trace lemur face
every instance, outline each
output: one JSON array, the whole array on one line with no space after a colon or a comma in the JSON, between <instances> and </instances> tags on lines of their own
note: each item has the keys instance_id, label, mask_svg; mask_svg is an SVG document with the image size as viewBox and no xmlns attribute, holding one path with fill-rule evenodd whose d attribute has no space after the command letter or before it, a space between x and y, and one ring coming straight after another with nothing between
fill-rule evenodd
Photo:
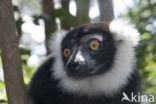
<instances>
[{"instance_id":1,"label":"lemur face","mask_svg":"<svg viewBox=\"0 0 156 104\"><path fill-rule=\"evenodd\" d=\"M84 25L73 30L67 33L66 37L63 40L61 44L62 48L61 47L62 56L66 74L70 77L77 78L75 79L83 78L91 76L93 76L105 73L106 72L109 70L113 63L115 52L116 51L115 44L112 34L109 31L107 24L101 23L96 23L94 24Z\"/></svg>"},{"instance_id":2,"label":"lemur face","mask_svg":"<svg viewBox=\"0 0 156 104\"><path fill-rule=\"evenodd\" d=\"M65 31L56 32L54 35L51 47L53 52L53 56L55 61L51 69L53 73L51 74L54 78L59 80L58 86L62 88L62 90L70 93L85 94L90 96L95 95L104 94L109 96L120 91L120 89L128 83L128 79L131 78L131 75L134 71L133 65L134 59L134 48L137 44L139 39L139 34L137 30L133 26L128 24L128 22L122 19L112 20L108 25L106 22L93 23L85 25L78 27L67 33L67 35Z\"/></svg>"}]
</instances>

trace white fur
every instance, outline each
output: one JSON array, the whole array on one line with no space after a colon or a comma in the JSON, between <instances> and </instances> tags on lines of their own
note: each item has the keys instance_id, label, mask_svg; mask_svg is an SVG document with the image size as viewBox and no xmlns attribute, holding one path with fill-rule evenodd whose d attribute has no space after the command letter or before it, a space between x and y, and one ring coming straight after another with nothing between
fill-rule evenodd
<instances>
[{"instance_id":1,"label":"white fur","mask_svg":"<svg viewBox=\"0 0 156 104\"><path fill-rule=\"evenodd\" d=\"M81 51L79 50L75 58L75 61L79 61L84 62L85 60L83 56L82 55Z\"/></svg>"},{"instance_id":2,"label":"white fur","mask_svg":"<svg viewBox=\"0 0 156 104\"><path fill-rule=\"evenodd\" d=\"M65 71L61 56L61 42L65 35L61 34L57 34L54 41L53 42L53 50L54 56L56 59L52 68L53 71L54 69L54 73L53 75L56 79L60 79L59 88L60 86L62 90L67 92L68 93L76 93L82 95L80 94L85 94L90 96L99 95L103 93L108 96L110 96L120 91L120 89L126 85L134 69L133 70L134 50L134 45L135 47L139 39L139 34L136 29L132 26L128 24L124 20L120 19L117 20L114 20L110 23L109 28L110 28L110 32L114 34L114 39L116 42L117 51L115 56L115 60L113 65L111 69L106 73L102 75L89 77L84 79L78 80L73 79L67 76ZM119 44L117 44L119 40L120 40L124 41ZM58 36L61 35L63 36Z\"/></svg>"},{"instance_id":3,"label":"white fur","mask_svg":"<svg viewBox=\"0 0 156 104\"><path fill-rule=\"evenodd\" d=\"M49 43L51 44L51 50L53 53L54 58L55 56L55 61L52 67L52 70L54 70L54 74L53 72L54 78L59 79L57 78L61 79L60 78L62 79L63 78L65 74L64 67L62 60L61 52L62 54L61 49L61 43L64 38L66 35L67 31L63 30L59 30L53 34L51 41L53 43Z\"/></svg>"}]
</instances>

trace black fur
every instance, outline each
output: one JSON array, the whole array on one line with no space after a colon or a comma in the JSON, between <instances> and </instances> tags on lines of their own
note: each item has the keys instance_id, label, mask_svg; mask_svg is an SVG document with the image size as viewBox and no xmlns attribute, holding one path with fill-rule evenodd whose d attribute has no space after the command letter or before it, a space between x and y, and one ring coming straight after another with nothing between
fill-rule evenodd
<instances>
[{"instance_id":1,"label":"black fur","mask_svg":"<svg viewBox=\"0 0 156 104\"><path fill-rule=\"evenodd\" d=\"M79 70L72 70L77 68L72 68L76 65L74 64L70 65L72 66L71 71L70 68L65 68L68 74L69 74L74 77L78 78L82 77L86 77L99 74L103 74L103 73L108 71L111 67L113 63L116 50L115 42L111 33L102 28L100 28L101 26L94 27L94 24L92 27L92 24L89 24L90 27L87 26L89 25L84 25L76 28L68 33L64 39L63 40L61 45L62 47L62 53L65 48L67 48L71 49L72 59L74 60L75 57L74 56L78 53L76 52L74 53L75 50L78 51L78 48L81 49L83 57L87 60L84 61L85 64L83 65L79 65L83 68L79 68ZM100 42L101 47L96 51L91 51L88 46L89 43L87 42L82 42L81 39L82 39L87 35L96 35L94 34L102 36L104 40ZM68 66L69 58L71 57L64 57L63 53L62 55L62 59L63 57L64 66ZM91 74L89 72L93 71L96 70L96 72ZM87 27L87 31L86 29Z\"/></svg>"},{"instance_id":2,"label":"black fur","mask_svg":"<svg viewBox=\"0 0 156 104\"><path fill-rule=\"evenodd\" d=\"M34 76L33 77L31 82L29 85L28 90L30 99L33 103L34 104L138 104L136 103L131 103L127 101L125 101L121 102L122 94L124 91L129 97L131 92L137 93L137 89L138 90L136 86L139 84L138 81L138 75L137 71L132 74L132 78L128 80L130 81L129 82L120 92L122 93L115 94L114 96L110 97L108 97L104 95L98 96L96 97L80 96L76 94L70 94L62 92L58 85L59 80L54 79L54 77L52 77L52 72L51 68L55 59L52 57L51 57L45 61L38 69Z\"/></svg>"},{"instance_id":3,"label":"black fur","mask_svg":"<svg viewBox=\"0 0 156 104\"><path fill-rule=\"evenodd\" d=\"M56 57L51 56L40 66L34 75L28 87L28 92L30 99L32 102L32 104L138 104L134 102L132 103L125 101L121 102L122 97L123 97L122 93L125 92L129 97L132 91L135 95L136 94L138 93L138 89L139 81L138 74L137 70L134 70L133 74L132 72L131 74L131 78L127 81L127 85L123 86L118 93L114 93L114 95L112 96L106 96L104 93L97 96L93 96L83 95L80 94L67 92L62 90L59 86L59 80L54 77L53 74L54 73L52 69ZM83 26L73 29L75 30L70 31L63 40L61 45L62 51L63 53L64 48L70 48L72 55L70 56L74 56L74 52L78 47L81 48L82 53L86 60L85 60L87 64L86 64L85 68L81 68L84 69L79 71L81 72L76 72L76 74L81 73L76 76L83 78L84 76L87 77L90 75L87 74L93 70L98 70L94 75L95 75L102 74L110 70L113 64L116 51L116 44L111 33L110 33L108 28L108 24L102 23L94 23L96 24L84 25ZM100 34L105 40L101 42L101 48L99 48L99 50L92 52L91 53L89 49L85 48L86 43L80 42L82 37L86 35L89 34ZM64 63L66 73L67 72L68 74L68 68L67 64L69 60L69 58L65 57L62 54L62 59ZM92 64L91 60L95 60ZM73 74L72 72L73 76L75 76L74 72ZM84 74L83 77L80 75ZM90 77L94 76L92 75Z\"/></svg>"}]
</instances>

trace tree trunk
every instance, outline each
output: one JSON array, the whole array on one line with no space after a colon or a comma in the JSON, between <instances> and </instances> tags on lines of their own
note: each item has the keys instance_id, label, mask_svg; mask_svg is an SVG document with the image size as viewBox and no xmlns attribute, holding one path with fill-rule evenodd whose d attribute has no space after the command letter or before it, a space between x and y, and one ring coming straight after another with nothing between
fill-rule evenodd
<instances>
[{"instance_id":1,"label":"tree trunk","mask_svg":"<svg viewBox=\"0 0 156 104\"><path fill-rule=\"evenodd\" d=\"M77 11L77 15L78 25L84 24L85 23L89 23L90 22L89 15L89 14L90 0L76 0Z\"/></svg>"},{"instance_id":2,"label":"tree trunk","mask_svg":"<svg viewBox=\"0 0 156 104\"><path fill-rule=\"evenodd\" d=\"M61 2L62 8L67 9L69 12L69 6L70 0L62 0ZM66 24L61 24L62 29L69 30L71 26Z\"/></svg>"},{"instance_id":3,"label":"tree trunk","mask_svg":"<svg viewBox=\"0 0 156 104\"><path fill-rule=\"evenodd\" d=\"M110 22L114 17L113 5L112 0L98 0L100 13L100 20L102 21L106 21Z\"/></svg>"},{"instance_id":4,"label":"tree trunk","mask_svg":"<svg viewBox=\"0 0 156 104\"><path fill-rule=\"evenodd\" d=\"M19 54L18 43L18 35L15 22L14 20L13 11L13 7L11 3L11 0L1 0L0 7L0 44L2 60L4 74L4 78L6 86L7 95L8 99L8 104L28 104L28 102L26 94L26 87L24 84L22 68L21 63L21 59Z\"/></svg>"},{"instance_id":5,"label":"tree trunk","mask_svg":"<svg viewBox=\"0 0 156 104\"><path fill-rule=\"evenodd\" d=\"M67 9L68 11L69 9L69 4L70 0L63 0L61 1L62 7L63 7Z\"/></svg>"},{"instance_id":6,"label":"tree trunk","mask_svg":"<svg viewBox=\"0 0 156 104\"><path fill-rule=\"evenodd\" d=\"M51 52L51 51L48 45L49 45L49 37L52 33L52 32L56 31L57 27L57 26L55 21L56 20L51 18L52 12L54 9L54 5L52 0L42 0L42 8L43 14L45 25L46 40L45 41L47 53L48 56Z\"/></svg>"}]
</instances>

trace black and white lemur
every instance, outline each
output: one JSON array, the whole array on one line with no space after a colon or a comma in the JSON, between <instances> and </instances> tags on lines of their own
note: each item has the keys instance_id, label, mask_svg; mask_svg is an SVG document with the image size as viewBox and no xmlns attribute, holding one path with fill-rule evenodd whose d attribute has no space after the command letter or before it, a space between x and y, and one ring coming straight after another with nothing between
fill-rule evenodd
<instances>
[{"instance_id":1,"label":"black and white lemur","mask_svg":"<svg viewBox=\"0 0 156 104\"><path fill-rule=\"evenodd\" d=\"M136 102L124 101L120 100L123 98L123 93L130 97L132 92L138 94L138 87L139 83L138 79L139 79L137 70L135 68L134 61L135 63L134 54L134 48L137 44L139 39L139 34L137 30L122 19L116 19L109 23L104 22L94 23L83 25L73 29L67 33L61 30L58 35L57 32L53 37L51 48L52 48L53 54L44 62L42 64L37 70L32 79L28 87L28 91L32 104L136 104Z\"/></svg>"}]
</instances>

